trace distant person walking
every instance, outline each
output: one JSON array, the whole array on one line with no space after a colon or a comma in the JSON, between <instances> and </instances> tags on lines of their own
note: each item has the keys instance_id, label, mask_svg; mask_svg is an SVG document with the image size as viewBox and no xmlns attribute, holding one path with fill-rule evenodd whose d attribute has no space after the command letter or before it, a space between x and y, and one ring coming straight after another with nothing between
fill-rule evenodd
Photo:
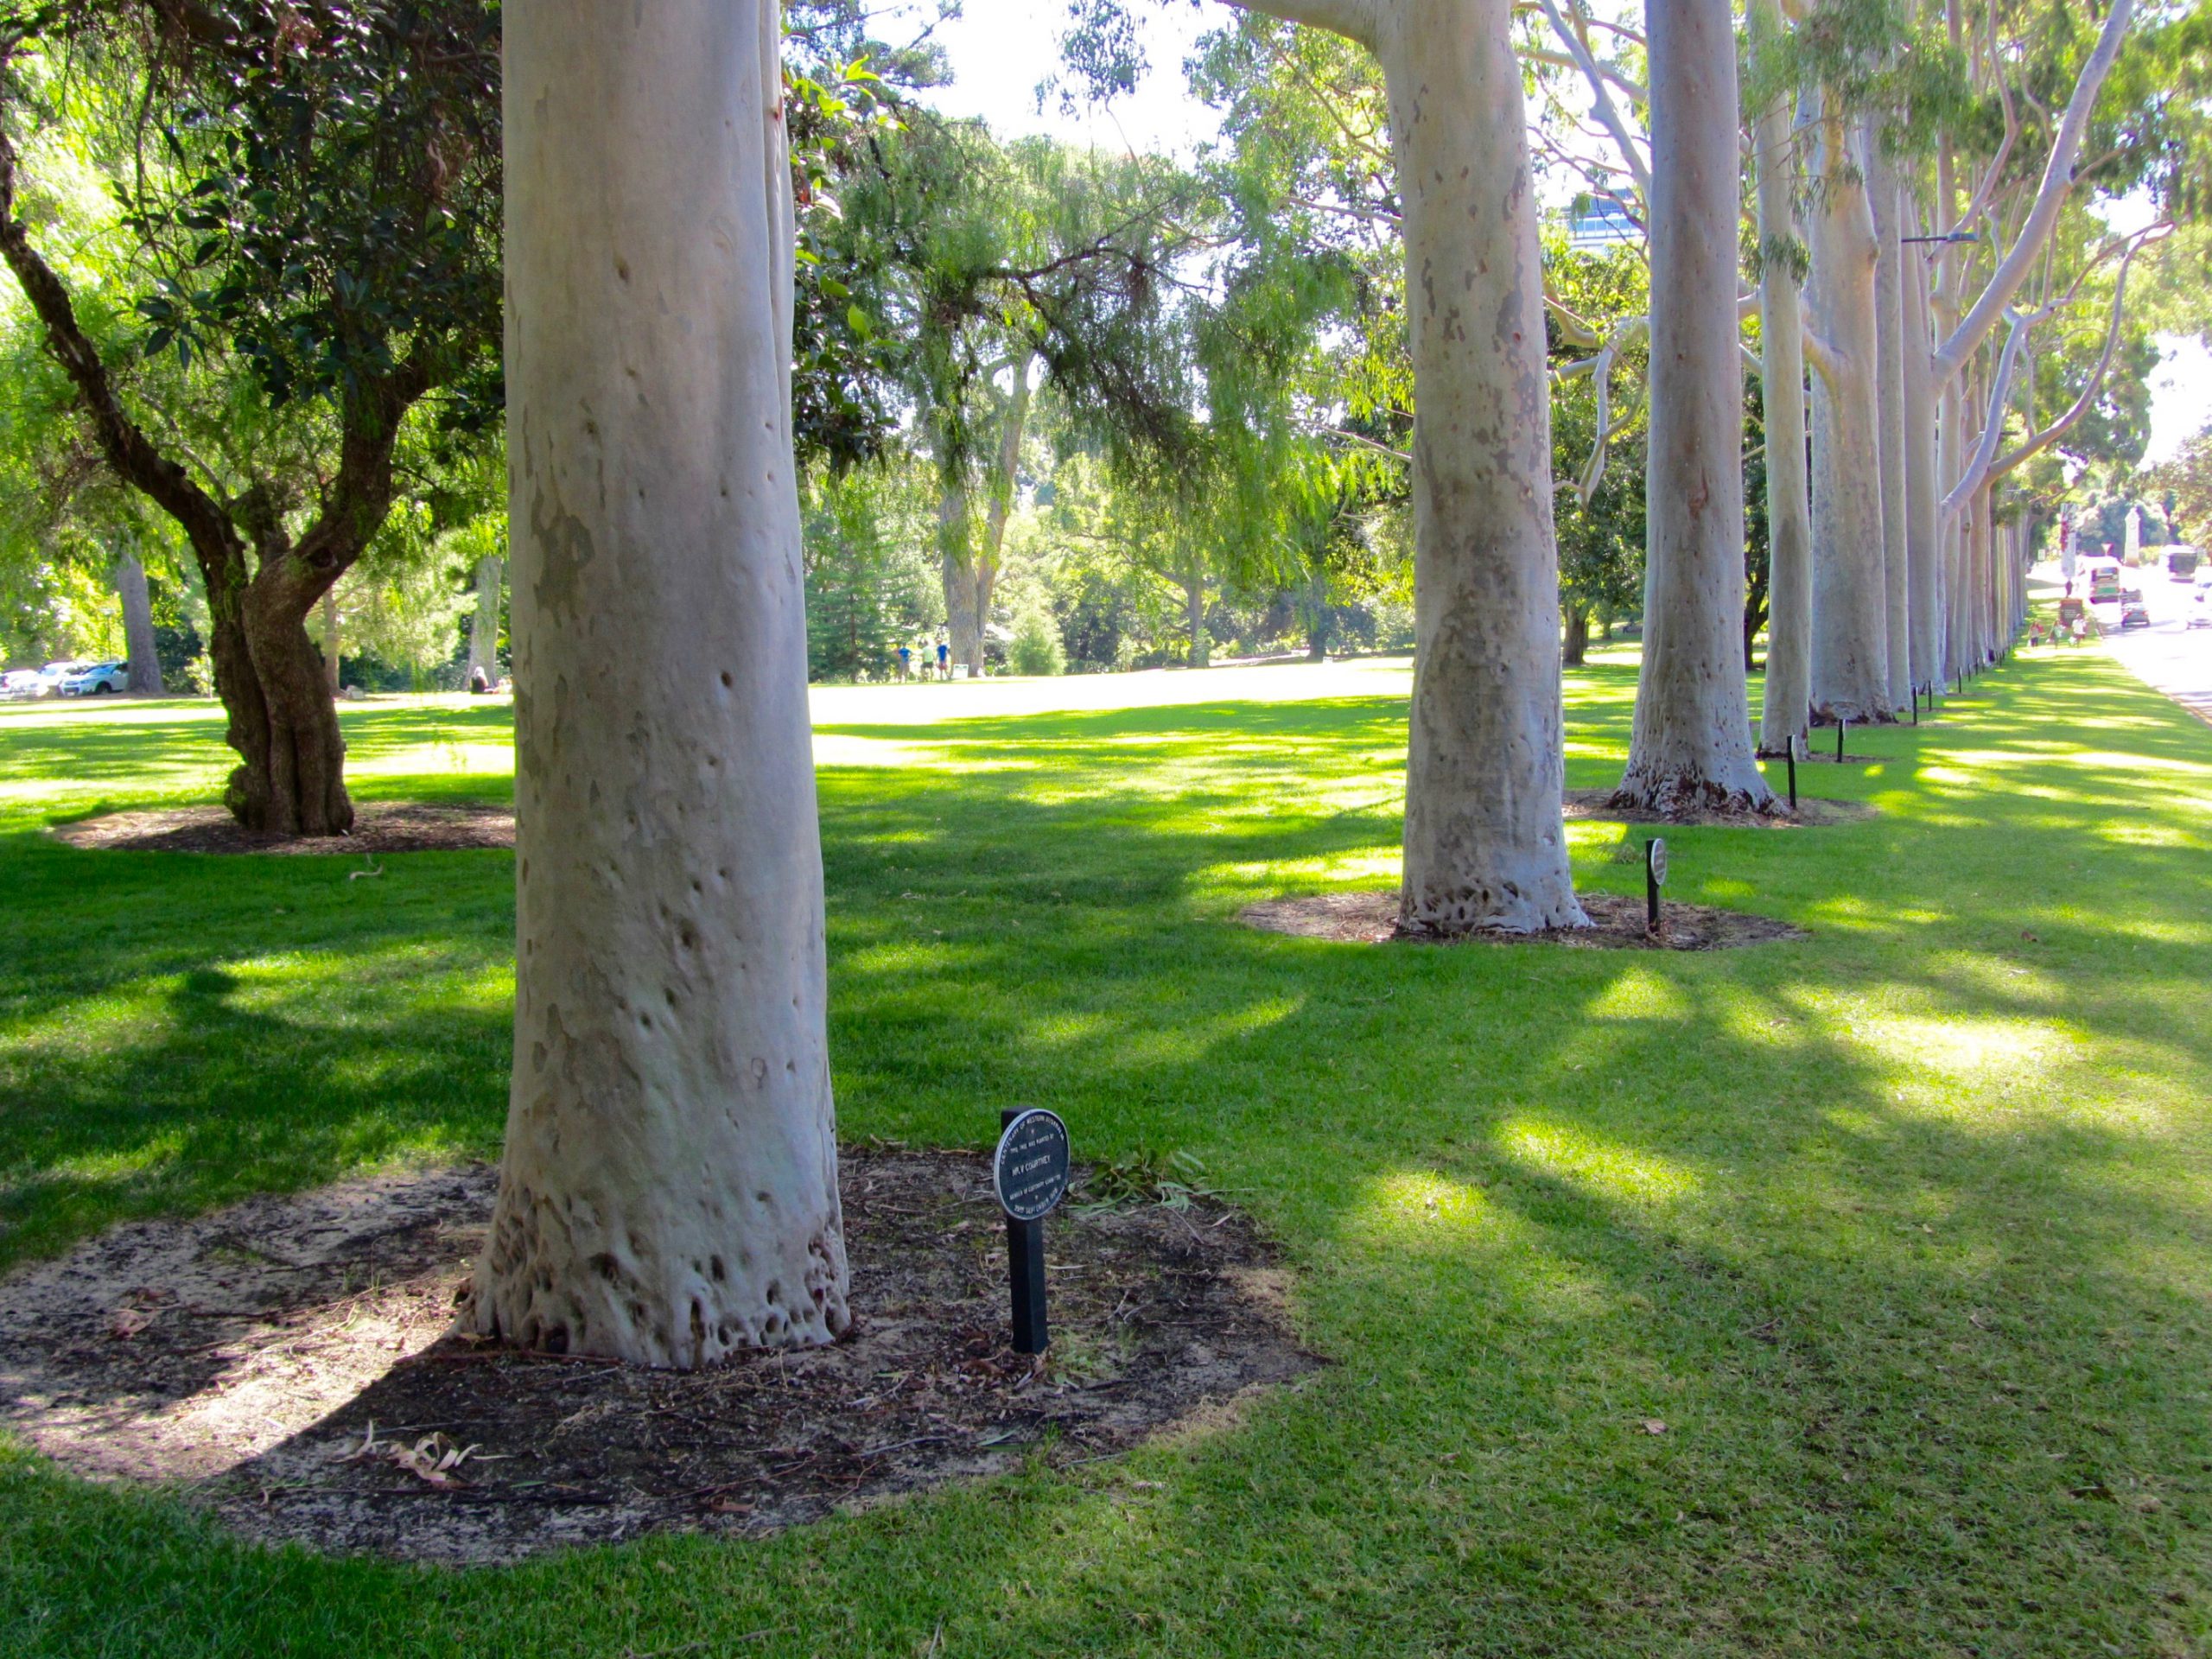
<instances>
[{"instance_id":1,"label":"distant person walking","mask_svg":"<svg viewBox=\"0 0 2212 1659\"><path fill-rule=\"evenodd\" d=\"M936 645L937 664L940 679L950 678L949 645L941 639Z\"/></svg>"},{"instance_id":2,"label":"distant person walking","mask_svg":"<svg viewBox=\"0 0 2212 1659\"><path fill-rule=\"evenodd\" d=\"M903 681L910 677L912 664L912 652L909 645L901 642L897 650L899 678Z\"/></svg>"}]
</instances>

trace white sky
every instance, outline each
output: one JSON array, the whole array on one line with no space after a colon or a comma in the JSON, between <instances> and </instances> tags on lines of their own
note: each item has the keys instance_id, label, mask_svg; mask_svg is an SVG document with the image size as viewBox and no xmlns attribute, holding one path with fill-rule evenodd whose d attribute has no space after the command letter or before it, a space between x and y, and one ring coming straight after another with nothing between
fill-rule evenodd
<instances>
[{"instance_id":1,"label":"white sky","mask_svg":"<svg viewBox=\"0 0 2212 1659\"><path fill-rule=\"evenodd\" d=\"M1059 69L1056 41L1065 14L1060 0L963 0L963 15L938 32L954 71L955 83L932 95L931 101L950 115L982 117L1002 137L1045 132L1067 142L1120 149L1166 151L1186 156L1217 133L1217 120L1187 90L1182 65L1200 35L1230 20L1229 8L1215 4L1140 4L1134 9L1151 68L1135 93L1105 107L1065 115L1055 96L1039 111L1035 89ZM2144 465L2154 466L2173 456L2183 442L2212 421L2212 354L2196 336L2160 336L2166 358L2152 376L2152 438Z\"/></svg>"},{"instance_id":2,"label":"white sky","mask_svg":"<svg viewBox=\"0 0 2212 1659\"><path fill-rule=\"evenodd\" d=\"M1060 69L1057 42L1066 13L1058 0L963 0L963 15L938 31L956 73L955 85L931 94L931 101L949 115L982 117L1002 137L1042 132L1071 143L1112 149L1188 155L1217 133L1217 120L1188 92L1182 66L1198 36L1232 20L1226 5L1137 4L1134 9L1150 68L1135 93L1103 109L1064 117L1055 95L1039 113L1035 88Z\"/></svg>"}]
</instances>

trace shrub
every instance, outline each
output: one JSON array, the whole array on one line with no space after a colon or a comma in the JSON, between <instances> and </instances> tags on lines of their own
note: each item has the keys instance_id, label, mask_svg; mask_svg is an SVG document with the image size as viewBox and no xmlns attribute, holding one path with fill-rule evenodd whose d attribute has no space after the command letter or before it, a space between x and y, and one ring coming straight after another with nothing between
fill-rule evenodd
<instances>
[{"instance_id":1,"label":"shrub","mask_svg":"<svg viewBox=\"0 0 2212 1659\"><path fill-rule=\"evenodd\" d=\"M1065 652L1052 616L1039 606L1025 610L1017 619L1014 633L1007 649L1008 664L1016 674L1026 676L1058 676L1065 671Z\"/></svg>"}]
</instances>

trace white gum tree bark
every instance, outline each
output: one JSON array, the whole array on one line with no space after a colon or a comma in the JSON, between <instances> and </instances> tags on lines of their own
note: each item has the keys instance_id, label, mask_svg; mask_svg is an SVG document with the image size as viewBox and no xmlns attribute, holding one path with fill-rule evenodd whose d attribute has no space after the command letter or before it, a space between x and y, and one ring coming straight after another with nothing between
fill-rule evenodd
<instances>
[{"instance_id":1,"label":"white gum tree bark","mask_svg":"<svg viewBox=\"0 0 2212 1659\"><path fill-rule=\"evenodd\" d=\"M471 672L480 668L491 680L499 677L497 648L504 562L496 554L481 556L474 571L474 603L469 619L468 665Z\"/></svg>"},{"instance_id":2,"label":"white gum tree bark","mask_svg":"<svg viewBox=\"0 0 2212 1659\"><path fill-rule=\"evenodd\" d=\"M1790 100L1784 92L1758 111L1755 129L1758 227L1762 253L1762 376L1766 442L1770 569L1768 644L1758 749L1769 755L1787 755L1791 738L1805 734L1811 704L1812 570L1806 429L1802 297L1793 251L1796 244L1795 137ZM1750 17L1755 44L1779 41L1784 26L1777 0L1753 0Z\"/></svg>"},{"instance_id":3,"label":"white gum tree bark","mask_svg":"<svg viewBox=\"0 0 2212 1659\"><path fill-rule=\"evenodd\" d=\"M1904 258L1904 422L1908 577L1908 647L1910 684L1928 688L1942 677L1942 591L1936 460L1936 412L1929 359L1931 348L1927 263L1915 252Z\"/></svg>"},{"instance_id":4,"label":"white gum tree bark","mask_svg":"<svg viewBox=\"0 0 2212 1659\"><path fill-rule=\"evenodd\" d=\"M1816 108L1814 125L1819 185L1810 217L1813 397L1813 709L1815 720L1866 723L1888 719L1887 614L1878 426L1878 359L1874 281L1878 249L1863 162L1840 113Z\"/></svg>"},{"instance_id":5,"label":"white gum tree bark","mask_svg":"<svg viewBox=\"0 0 2212 1659\"><path fill-rule=\"evenodd\" d=\"M1402 203L1416 415L1411 478L1415 538L1416 669L1411 709L1401 925L1413 934L1453 935L1484 927L1523 931L1587 924L1573 889L1561 810L1563 739L1557 557L1552 511L1549 399L1538 221L1510 0L1253 0L1246 8L1330 29L1370 47L1383 69Z\"/></svg>"},{"instance_id":6,"label":"white gum tree bark","mask_svg":"<svg viewBox=\"0 0 2212 1659\"><path fill-rule=\"evenodd\" d=\"M1878 369L1877 398L1882 500L1885 646L1888 706L1892 712L1907 705L1910 698L1909 490L1906 458L1904 283L1901 186L1895 166L1881 152L1877 123L1868 122L1864 137L1869 188L1877 235L1878 256L1875 276Z\"/></svg>"},{"instance_id":7,"label":"white gum tree bark","mask_svg":"<svg viewBox=\"0 0 2212 1659\"><path fill-rule=\"evenodd\" d=\"M157 653L148 582L143 565L134 550L126 545L116 559L111 576L122 606L129 671L129 685L134 694L160 696L166 693Z\"/></svg>"},{"instance_id":8,"label":"white gum tree bark","mask_svg":"<svg viewBox=\"0 0 2212 1659\"><path fill-rule=\"evenodd\" d=\"M472 1289L475 1328L538 1348L692 1368L742 1347L825 1344L849 1324L826 1042L823 882L807 715L804 598L790 417L792 238L776 8L766 0L667 0L623 7L593 0L523 0L505 15L512 624L518 697L518 977L514 1074L497 1208Z\"/></svg>"},{"instance_id":9,"label":"white gum tree bark","mask_svg":"<svg viewBox=\"0 0 2212 1659\"><path fill-rule=\"evenodd\" d=\"M1769 810L1775 802L1754 756L1743 662L1744 555L1743 402L1737 295L1737 229L1741 210L1737 50L1729 0L1655 0L1647 7L1651 143L1650 425L1647 453L1647 562L1644 640L1629 764L1614 803L1683 817L1707 810Z\"/></svg>"}]
</instances>

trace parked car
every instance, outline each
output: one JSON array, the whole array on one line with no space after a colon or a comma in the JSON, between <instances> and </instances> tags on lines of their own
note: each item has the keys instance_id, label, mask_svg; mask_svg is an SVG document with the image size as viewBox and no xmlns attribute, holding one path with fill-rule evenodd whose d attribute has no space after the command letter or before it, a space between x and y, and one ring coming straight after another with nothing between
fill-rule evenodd
<instances>
[{"instance_id":1,"label":"parked car","mask_svg":"<svg viewBox=\"0 0 2212 1659\"><path fill-rule=\"evenodd\" d=\"M2123 631L2152 626L2152 620L2148 610L2143 604L2138 602L2123 607L2120 625Z\"/></svg>"},{"instance_id":2,"label":"parked car","mask_svg":"<svg viewBox=\"0 0 2212 1659\"><path fill-rule=\"evenodd\" d=\"M112 694L125 692L129 687L129 664L125 661L107 661L85 664L62 680L57 689L65 696Z\"/></svg>"},{"instance_id":3,"label":"parked car","mask_svg":"<svg viewBox=\"0 0 2212 1659\"><path fill-rule=\"evenodd\" d=\"M35 697L42 695L46 688L41 672L36 670L16 670L0 675L0 696L20 698Z\"/></svg>"},{"instance_id":4,"label":"parked car","mask_svg":"<svg viewBox=\"0 0 2212 1659\"><path fill-rule=\"evenodd\" d=\"M39 671L41 689L38 695L44 696L58 695L62 683L88 665L74 659L52 661Z\"/></svg>"}]
</instances>

